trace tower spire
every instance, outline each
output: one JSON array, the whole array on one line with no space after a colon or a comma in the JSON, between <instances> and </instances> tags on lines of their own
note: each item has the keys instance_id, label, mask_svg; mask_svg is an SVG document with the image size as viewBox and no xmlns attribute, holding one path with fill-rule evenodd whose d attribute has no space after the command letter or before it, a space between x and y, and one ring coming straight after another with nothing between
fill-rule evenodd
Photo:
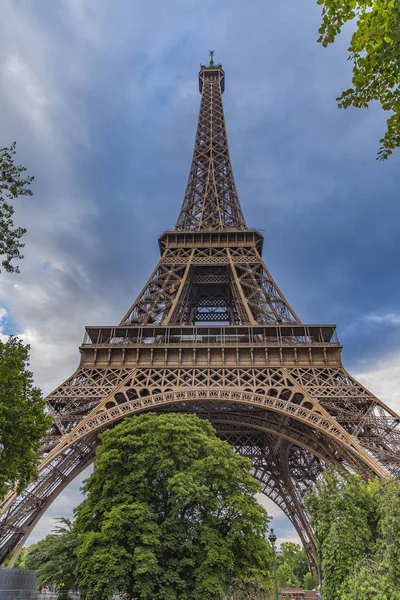
<instances>
[{"instance_id":1,"label":"tower spire","mask_svg":"<svg viewBox=\"0 0 400 600\"><path fill-rule=\"evenodd\" d=\"M209 230L246 229L246 225L235 184L229 152L222 100L225 84L225 74L220 64L214 64L214 51L211 49L209 66L202 65L199 75L199 88L202 96L193 156L186 190L181 209L176 225L176 230Z\"/></svg>"}]
</instances>

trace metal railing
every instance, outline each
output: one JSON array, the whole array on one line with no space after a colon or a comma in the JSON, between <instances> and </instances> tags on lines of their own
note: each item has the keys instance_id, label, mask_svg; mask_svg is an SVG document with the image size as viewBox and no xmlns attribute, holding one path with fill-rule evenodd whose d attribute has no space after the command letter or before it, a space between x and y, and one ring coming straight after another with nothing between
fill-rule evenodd
<instances>
[{"instance_id":1,"label":"metal railing","mask_svg":"<svg viewBox=\"0 0 400 600\"><path fill-rule=\"evenodd\" d=\"M152 345L180 346L185 345L195 346L200 345L233 346L244 345L255 346L308 345L318 346L339 345L334 325L282 325L260 326L200 326L196 327L188 326L176 327L178 326L158 327L142 326L134 326L110 327L87 327L82 347L92 346L133 345L133 346Z\"/></svg>"}]
</instances>

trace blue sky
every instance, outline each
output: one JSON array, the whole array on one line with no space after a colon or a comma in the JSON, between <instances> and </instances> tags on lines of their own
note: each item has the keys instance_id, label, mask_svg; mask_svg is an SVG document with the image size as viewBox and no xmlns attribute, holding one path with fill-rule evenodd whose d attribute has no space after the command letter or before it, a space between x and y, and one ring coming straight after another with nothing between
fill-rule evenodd
<instances>
[{"instance_id":1,"label":"blue sky","mask_svg":"<svg viewBox=\"0 0 400 600\"><path fill-rule=\"evenodd\" d=\"M113 0L3 0L0 28L0 145L17 141L18 159L35 177L33 197L19 201L15 219L27 228L25 255L20 275L0 275L0 319L3 334L18 333L31 344L31 363L37 383L47 394L76 369L85 325L118 323L151 272L158 257L157 236L173 226L181 203L189 169L199 106L197 71L211 47L226 71L225 109L232 160L239 194L248 224L261 229L265 236L264 259L286 296L304 322L337 323L346 367L387 403L400 409L400 352L399 259L400 255L399 150L386 164L375 161L386 118L377 105L366 111L337 109L335 98L351 83L351 65L346 59L351 25L328 50L316 43L321 11L313 0L270 2L263 0L168 0ZM69 514L80 498L76 481L56 501L33 533L32 541L48 532L54 516ZM276 530L281 540L294 537L285 519L274 509Z\"/></svg>"}]
</instances>

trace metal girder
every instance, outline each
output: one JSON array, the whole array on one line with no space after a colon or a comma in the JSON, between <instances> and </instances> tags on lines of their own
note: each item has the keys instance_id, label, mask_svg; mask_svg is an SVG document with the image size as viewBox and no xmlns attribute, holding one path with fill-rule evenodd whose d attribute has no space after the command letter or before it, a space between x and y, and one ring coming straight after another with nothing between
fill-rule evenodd
<instances>
[{"instance_id":1,"label":"metal girder","mask_svg":"<svg viewBox=\"0 0 400 600\"><path fill-rule=\"evenodd\" d=\"M262 234L246 227L233 178L222 106L224 73L220 65L211 64L200 71L201 108L189 181L175 230L159 237L161 258L139 296L117 326L87 328L78 370L47 397L47 407L54 420L42 446L39 478L17 497L11 490L0 506L0 556L3 561L14 549L13 561L19 548L53 499L93 459L99 434L124 419L148 411L194 413L213 422L219 436L252 461L254 475L260 482L264 493L281 507L297 530L314 566L318 557L303 502L304 495L328 465L370 477L400 473L400 439L398 415L346 373L341 361L341 347L335 336L335 325L303 325L277 286L262 259Z\"/></svg>"},{"instance_id":2,"label":"metal girder","mask_svg":"<svg viewBox=\"0 0 400 600\"><path fill-rule=\"evenodd\" d=\"M181 324L190 325L204 321L198 315L199 302L206 300L210 303L213 298L223 302L228 312L226 322L233 324L248 323L253 325L257 324L288 323L299 324L300 320L285 298L272 277L255 247L237 247L236 237L232 235L231 246L223 247L166 249L159 262L137 299L122 320L120 325ZM216 317L215 321L222 320Z\"/></svg>"}]
</instances>

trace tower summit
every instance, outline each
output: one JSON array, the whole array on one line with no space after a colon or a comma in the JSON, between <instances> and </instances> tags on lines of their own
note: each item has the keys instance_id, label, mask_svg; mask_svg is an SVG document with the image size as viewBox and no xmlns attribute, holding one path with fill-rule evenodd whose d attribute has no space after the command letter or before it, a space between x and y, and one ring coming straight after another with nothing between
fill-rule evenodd
<instances>
[{"instance_id":1,"label":"tower summit","mask_svg":"<svg viewBox=\"0 0 400 600\"><path fill-rule=\"evenodd\" d=\"M99 434L119 421L147 411L194 413L213 422L219 436L230 442L237 452L252 459L254 477L260 481L263 493L277 504L293 523L308 553L311 564L318 562L316 546L303 505L304 495L328 466L358 472L364 477L383 477L400 472L399 416L347 373L341 362L341 348L333 325L303 324L274 282L262 258L263 237L258 231L247 228L235 186L229 154L222 101L226 74L210 53L210 65L201 67L199 76L201 99L198 125L188 183L176 227L159 237L160 259L138 297L118 325L87 327L76 372L47 397L47 407L54 420L42 447L39 479L31 483L19 496L10 492L1 505L0 552L3 560L13 553L10 566L36 523L63 488L94 459Z\"/></svg>"},{"instance_id":2,"label":"tower summit","mask_svg":"<svg viewBox=\"0 0 400 600\"><path fill-rule=\"evenodd\" d=\"M210 51L210 64L206 66L202 65L199 75L199 88L201 95L201 102L196 136L192 161L186 190L180 213L176 225L176 230L207 230L245 229L246 225L235 184L229 152L222 100L222 95L225 88L225 74L220 64L214 64L213 56L214 52Z\"/></svg>"}]
</instances>

